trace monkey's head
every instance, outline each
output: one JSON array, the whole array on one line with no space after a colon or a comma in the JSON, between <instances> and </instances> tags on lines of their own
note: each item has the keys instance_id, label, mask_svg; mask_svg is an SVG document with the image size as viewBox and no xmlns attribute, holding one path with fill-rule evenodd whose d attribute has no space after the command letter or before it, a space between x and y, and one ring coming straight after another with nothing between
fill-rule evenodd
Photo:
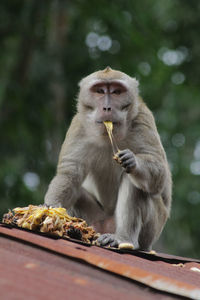
<instances>
[{"instance_id":1,"label":"monkey's head","mask_svg":"<svg viewBox=\"0 0 200 300\"><path fill-rule=\"evenodd\" d=\"M126 134L127 129L130 122L137 114L138 108L138 84L137 80L120 71L112 70L109 66L106 69L95 72L82 79L79 85L80 87L80 91L78 101L78 111L80 114L83 126L87 126L87 133L89 128L90 135L94 134L96 136L102 135L103 136L107 134L103 122L105 121L109 121L113 122L113 131L116 137L123 138Z\"/></svg>"}]
</instances>

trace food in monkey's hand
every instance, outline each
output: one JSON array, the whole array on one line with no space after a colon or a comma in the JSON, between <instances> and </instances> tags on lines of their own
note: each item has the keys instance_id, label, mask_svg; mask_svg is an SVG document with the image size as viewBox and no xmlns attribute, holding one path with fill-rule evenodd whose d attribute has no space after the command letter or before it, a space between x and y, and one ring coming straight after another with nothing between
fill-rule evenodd
<instances>
[{"instance_id":1,"label":"food in monkey's hand","mask_svg":"<svg viewBox=\"0 0 200 300\"><path fill-rule=\"evenodd\" d=\"M120 164L121 164L121 160L118 155L118 153L121 151L118 151L118 152L114 154L113 159L119 163Z\"/></svg>"},{"instance_id":2,"label":"food in monkey's hand","mask_svg":"<svg viewBox=\"0 0 200 300\"><path fill-rule=\"evenodd\" d=\"M110 121L104 121L104 124L106 128L108 134L112 147L114 155L114 157L113 158L119 162L119 158L117 157L117 153L120 151L117 145L112 132L113 130L113 123Z\"/></svg>"},{"instance_id":3,"label":"food in monkey's hand","mask_svg":"<svg viewBox=\"0 0 200 300\"><path fill-rule=\"evenodd\" d=\"M27 207L18 207L13 209L13 211L9 210L9 212L3 215L2 223L3 223L34 231L39 232L55 235L61 237L65 236L71 238L77 239L87 243L91 243L97 239L99 235L95 231L92 227L88 226L86 222L82 219L74 217L69 216L65 208L60 207L56 208L45 206L38 206L30 205Z\"/></svg>"},{"instance_id":4,"label":"food in monkey's hand","mask_svg":"<svg viewBox=\"0 0 200 300\"><path fill-rule=\"evenodd\" d=\"M110 121L104 121L104 124L106 128L113 150L113 154L114 153L113 159L119 163L120 165L121 161L119 157L118 154L120 151L114 139L114 137L112 133L113 129L113 123Z\"/></svg>"}]
</instances>

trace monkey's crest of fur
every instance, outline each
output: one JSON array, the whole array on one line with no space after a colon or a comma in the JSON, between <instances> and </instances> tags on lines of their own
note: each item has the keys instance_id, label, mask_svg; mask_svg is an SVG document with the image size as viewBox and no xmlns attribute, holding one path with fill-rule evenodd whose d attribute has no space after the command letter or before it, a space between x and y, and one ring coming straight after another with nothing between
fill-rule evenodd
<instances>
[{"instance_id":1,"label":"monkey's crest of fur","mask_svg":"<svg viewBox=\"0 0 200 300\"><path fill-rule=\"evenodd\" d=\"M104 71L105 73L110 71L111 68L108 66L107 66Z\"/></svg>"}]
</instances>

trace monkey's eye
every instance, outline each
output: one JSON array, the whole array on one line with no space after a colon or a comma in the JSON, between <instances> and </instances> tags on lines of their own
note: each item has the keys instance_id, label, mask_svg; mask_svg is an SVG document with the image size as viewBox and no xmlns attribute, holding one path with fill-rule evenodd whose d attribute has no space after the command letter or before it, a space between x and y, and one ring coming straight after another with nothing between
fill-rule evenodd
<instances>
[{"instance_id":1,"label":"monkey's eye","mask_svg":"<svg viewBox=\"0 0 200 300\"><path fill-rule=\"evenodd\" d=\"M115 89L117 90L113 90L112 93L113 94L120 95L121 94L121 90L119 89Z\"/></svg>"},{"instance_id":2,"label":"monkey's eye","mask_svg":"<svg viewBox=\"0 0 200 300\"><path fill-rule=\"evenodd\" d=\"M130 105L130 103L127 104L121 107L122 110L127 110Z\"/></svg>"},{"instance_id":3,"label":"monkey's eye","mask_svg":"<svg viewBox=\"0 0 200 300\"><path fill-rule=\"evenodd\" d=\"M97 88L96 91L96 93L103 94L104 94L104 89L100 88Z\"/></svg>"},{"instance_id":4,"label":"monkey's eye","mask_svg":"<svg viewBox=\"0 0 200 300\"><path fill-rule=\"evenodd\" d=\"M93 107L89 105L85 104L84 103L84 108L87 110L93 110Z\"/></svg>"}]
</instances>

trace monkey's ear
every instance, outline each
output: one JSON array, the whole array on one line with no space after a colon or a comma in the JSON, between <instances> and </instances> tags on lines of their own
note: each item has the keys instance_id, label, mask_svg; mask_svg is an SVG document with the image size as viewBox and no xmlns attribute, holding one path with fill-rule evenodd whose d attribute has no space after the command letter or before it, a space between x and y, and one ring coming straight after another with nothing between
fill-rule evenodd
<instances>
[{"instance_id":1,"label":"monkey's ear","mask_svg":"<svg viewBox=\"0 0 200 300\"><path fill-rule=\"evenodd\" d=\"M131 79L132 83L131 81L133 89L135 96L138 96L139 92L139 82L136 78L132 77Z\"/></svg>"},{"instance_id":2,"label":"monkey's ear","mask_svg":"<svg viewBox=\"0 0 200 300\"><path fill-rule=\"evenodd\" d=\"M132 81L135 88L138 89L139 85L139 81L134 77L132 77Z\"/></svg>"},{"instance_id":3,"label":"monkey's ear","mask_svg":"<svg viewBox=\"0 0 200 300\"><path fill-rule=\"evenodd\" d=\"M82 84L84 79L83 79L79 81L78 86L80 88Z\"/></svg>"}]
</instances>

